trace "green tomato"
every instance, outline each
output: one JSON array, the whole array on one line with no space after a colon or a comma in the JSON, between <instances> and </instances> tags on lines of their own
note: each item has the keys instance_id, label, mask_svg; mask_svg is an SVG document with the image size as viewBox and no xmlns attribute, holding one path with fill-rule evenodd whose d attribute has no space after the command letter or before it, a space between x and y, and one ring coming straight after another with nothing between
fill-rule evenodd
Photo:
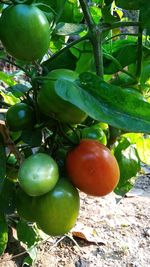
<instances>
[{"instance_id":1,"label":"green tomato","mask_svg":"<svg viewBox=\"0 0 150 267\"><path fill-rule=\"evenodd\" d=\"M76 221L79 211L80 202L79 198L79 194L76 188L67 180L63 178L61 179L60 179L56 185L53 190L42 196L37 198L36 203L36 220L38 225L46 234L54 236L58 235L62 235L66 233L71 230L71 228L75 225Z\"/></svg>"},{"instance_id":2,"label":"green tomato","mask_svg":"<svg viewBox=\"0 0 150 267\"><path fill-rule=\"evenodd\" d=\"M36 60L43 57L47 51L49 47L50 39L50 32L49 23L45 15L40 9L33 5L18 4L16 5L12 5L4 10L0 19L0 38L4 46L10 55L18 59L26 61L31 61Z\"/></svg>"},{"instance_id":3,"label":"green tomato","mask_svg":"<svg viewBox=\"0 0 150 267\"><path fill-rule=\"evenodd\" d=\"M27 158L20 167L18 175L18 179L21 187L28 195L33 196L39 196L44 194L53 189L53 188L56 184L58 180L59 176L57 163L49 155L42 153L38 153L33 155L32 155Z\"/></svg>"},{"instance_id":4,"label":"green tomato","mask_svg":"<svg viewBox=\"0 0 150 267\"><path fill-rule=\"evenodd\" d=\"M68 136L72 142L73 141L74 143L78 143L80 139L92 139L96 140L105 145L107 144L107 140L106 136L104 132L99 125L100 124L95 124L97 125L92 125L94 126L83 128L85 129L78 130L75 132L71 132L73 133L68 134Z\"/></svg>"},{"instance_id":5,"label":"green tomato","mask_svg":"<svg viewBox=\"0 0 150 267\"><path fill-rule=\"evenodd\" d=\"M66 80L73 82L74 81L78 78L78 74L76 72L66 69L57 69L52 71L45 77L48 78L43 83L38 95L37 101L40 109L45 115L54 116L58 120L65 123L73 124L80 123L86 119L87 115L82 111L78 108L72 104L64 100L56 94L55 89L55 81L60 78Z\"/></svg>"},{"instance_id":6,"label":"green tomato","mask_svg":"<svg viewBox=\"0 0 150 267\"><path fill-rule=\"evenodd\" d=\"M34 219L35 214L34 199L34 198L25 193L20 187L18 189L17 187L16 196L16 205L17 211L20 217L26 220L31 222L35 222L35 217Z\"/></svg>"},{"instance_id":7,"label":"green tomato","mask_svg":"<svg viewBox=\"0 0 150 267\"><path fill-rule=\"evenodd\" d=\"M19 131L27 128L31 128L33 126L34 120L34 115L33 111L31 107L25 103L17 103L9 108L6 114L6 120L7 124L10 129L10 130L15 131Z\"/></svg>"},{"instance_id":8,"label":"green tomato","mask_svg":"<svg viewBox=\"0 0 150 267\"><path fill-rule=\"evenodd\" d=\"M105 145L107 144L107 140L106 136L104 132L100 127L92 126L93 127L89 127L85 128L81 131L82 139L92 139L96 140Z\"/></svg>"}]
</instances>

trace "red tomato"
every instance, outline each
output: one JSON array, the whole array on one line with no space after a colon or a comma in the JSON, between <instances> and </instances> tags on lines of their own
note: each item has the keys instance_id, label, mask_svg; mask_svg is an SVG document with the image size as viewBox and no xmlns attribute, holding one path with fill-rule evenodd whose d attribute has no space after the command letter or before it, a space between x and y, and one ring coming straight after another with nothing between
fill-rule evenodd
<instances>
[{"instance_id":1,"label":"red tomato","mask_svg":"<svg viewBox=\"0 0 150 267\"><path fill-rule=\"evenodd\" d=\"M95 140L88 139L81 140L80 144L75 148L68 153L66 160L66 165L67 171L71 181L72 181L73 185L82 191L90 195L97 196L103 196L113 191L117 184L119 180L120 173L118 164L116 159L108 148L102 144Z\"/></svg>"}]
</instances>

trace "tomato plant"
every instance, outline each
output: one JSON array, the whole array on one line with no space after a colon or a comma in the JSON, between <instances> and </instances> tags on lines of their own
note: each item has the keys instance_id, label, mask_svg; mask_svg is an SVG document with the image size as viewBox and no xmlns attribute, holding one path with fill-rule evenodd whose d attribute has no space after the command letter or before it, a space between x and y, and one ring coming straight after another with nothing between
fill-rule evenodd
<instances>
[{"instance_id":1,"label":"tomato plant","mask_svg":"<svg viewBox=\"0 0 150 267\"><path fill-rule=\"evenodd\" d=\"M66 166L69 177L73 184L82 191L90 195L97 196L103 196L113 191L117 184L119 180L119 174L120 176L119 168L118 164L115 158L111 153L108 148L98 142L99 141L85 139L81 141L79 145L69 152L66 159Z\"/></svg>"},{"instance_id":2,"label":"tomato plant","mask_svg":"<svg viewBox=\"0 0 150 267\"><path fill-rule=\"evenodd\" d=\"M63 178L61 178L56 185L53 190L42 196L36 200L36 220L39 226L43 231L49 235L55 236L56 235L62 235L68 232L75 224L79 211L80 202L79 199L79 195L77 189L73 187L73 186L67 179Z\"/></svg>"},{"instance_id":3,"label":"tomato plant","mask_svg":"<svg viewBox=\"0 0 150 267\"><path fill-rule=\"evenodd\" d=\"M27 194L31 196L39 196L46 193L52 189L54 189L53 188L57 182L59 174L58 173L58 168L56 162L49 156L43 153L38 153L33 155L32 155L26 159L25 160L20 167L18 177L20 185Z\"/></svg>"},{"instance_id":4,"label":"tomato plant","mask_svg":"<svg viewBox=\"0 0 150 267\"><path fill-rule=\"evenodd\" d=\"M0 37L1 45L0 60L0 157L0 254L4 253L8 240L8 230L13 226L17 232L18 239L26 244L30 257L25 261L31 266L35 258L36 245L39 240L37 231L39 226L45 233L51 235L64 234L72 228L76 221L79 210L79 198L80 194L75 187L93 196L103 196L113 191L122 197L131 189L141 167L141 161L149 164L150 128L150 43L149 1L145 0L129 1L115 0L92 1L78 0L21 0L0 0ZM58 177L67 177L62 179Z\"/></svg>"},{"instance_id":5,"label":"tomato plant","mask_svg":"<svg viewBox=\"0 0 150 267\"><path fill-rule=\"evenodd\" d=\"M32 61L37 59L42 58L47 51L49 46L50 39L50 35L49 24L44 14L37 7L32 5L19 4L14 6L13 5L4 10L0 19L0 38L7 51L13 56L18 59L28 61Z\"/></svg>"},{"instance_id":6,"label":"tomato plant","mask_svg":"<svg viewBox=\"0 0 150 267\"><path fill-rule=\"evenodd\" d=\"M33 126L34 120L34 113L32 108L28 105L24 103L17 103L9 108L6 114L6 121L10 130L15 131L19 131L24 129L28 127L29 128L31 128Z\"/></svg>"}]
</instances>

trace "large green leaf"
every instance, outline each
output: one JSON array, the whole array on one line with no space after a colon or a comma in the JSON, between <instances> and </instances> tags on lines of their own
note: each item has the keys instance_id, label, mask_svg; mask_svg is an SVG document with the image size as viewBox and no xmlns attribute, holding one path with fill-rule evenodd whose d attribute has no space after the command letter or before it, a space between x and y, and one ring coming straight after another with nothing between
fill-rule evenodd
<instances>
[{"instance_id":1,"label":"large green leaf","mask_svg":"<svg viewBox=\"0 0 150 267\"><path fill-rule=\"evenodd\" d=\"M141 132L150 133L150 104L144 101L139 99L135 95L131 94L127 91L120 88L120 87L108 84L95 75L90 73L83 73L80 77L82 82L78 85L75 83L63 80L58 80L55 85L56 93L65 100L68 101L78 107L85 112L91 117L96 120L104 122L109 124L117 128L133 132Z\"/></svg>"}]
</instances>

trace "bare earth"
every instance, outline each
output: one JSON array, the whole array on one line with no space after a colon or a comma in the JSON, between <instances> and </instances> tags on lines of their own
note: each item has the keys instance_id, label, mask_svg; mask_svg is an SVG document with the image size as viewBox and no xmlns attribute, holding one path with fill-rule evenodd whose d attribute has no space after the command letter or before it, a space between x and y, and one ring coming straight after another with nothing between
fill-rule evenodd
<instances>
[{"instance_id":1,"label":"bare earth","mask_svg":"<svg viewBox=\"0 0 150 267\"><path fill-rule=\"evenodd\" d=\"M38 257L34 265L36 267L95 267L93 266L102 267L150 267L150 167L145 167L145 175L140 175L135 184L134 188L129 192L125 198L120 199L113 193L103 198L93 198L81 193L81 209L79 218L77 223L71 234L63 237L51 238L41 244L38 249ZM18 267L22 266L21 262L22 258L17 257L16 259L7 261L9 255L7 252L0 260L0 267Z\"/></svg>"}]
</instances>

